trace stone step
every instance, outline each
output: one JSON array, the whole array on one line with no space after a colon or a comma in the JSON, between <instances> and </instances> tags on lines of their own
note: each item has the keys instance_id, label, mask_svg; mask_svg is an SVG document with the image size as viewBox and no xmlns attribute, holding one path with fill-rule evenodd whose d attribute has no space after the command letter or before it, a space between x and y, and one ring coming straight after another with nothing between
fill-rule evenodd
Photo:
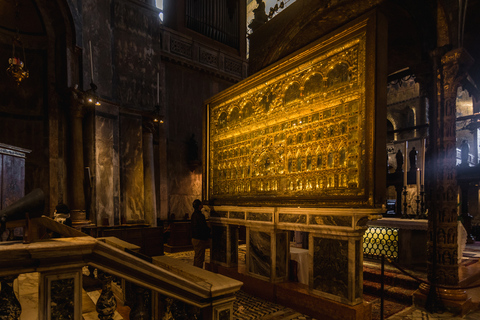
<instances>
[{"instance_id":1,"label":"stone step","mask_svg":"<svg viewBox=\"0 0 480 320\"><path fill-rule=\"evenodd\" d=\"M411 277L399 272L385 271L384 274L384 284L390 286L401 287L416 290L419 286L419 282ZM370 268L364 266L364 270L363 277L364 281L368 281L380 283L381 281L381 270L376 268Z\"/></svg>"},{"instance_id":2,"label":"stone step","mask_svg":"<svg viewBox=\"0 0 480 320\"><path fill-rule=\"evenodd\" d=\"M383 295L385 299L390 299L397 302L410 305L413 303L413 294L418 288L420 283L416 280L390 265L386 265L384 272L384 290ZM381 296L381 264L368 264L364 265L363 280L364 280L363 287L364 293L373 295L379 297ZM407 271L417 278L423 279L427 276L421 272Z\"/></svg>"},{"instance_id":3,"label":"stone step","mask_svg":"<svg viewBox=\"0 0 480 320\"><path fill-rule=\"evenodd\" d=\"M413 303L413 294L417 289L410 289L398 286L384 285L384 298L410 305ZM381 295L381 284L378 282L364 280L363 288L364 292L373 295L380 297Z\"/></svg>"}]
</instances>

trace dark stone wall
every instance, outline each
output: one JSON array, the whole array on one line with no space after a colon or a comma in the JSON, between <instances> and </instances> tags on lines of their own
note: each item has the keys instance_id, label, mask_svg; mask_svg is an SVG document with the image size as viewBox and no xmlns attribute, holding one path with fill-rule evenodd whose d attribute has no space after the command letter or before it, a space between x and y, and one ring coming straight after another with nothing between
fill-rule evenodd
<instances>
[{"instance_id":1,"label":"dark stone wall","mask_svg":"<svg viewBox=\"0 0 480 320\"><path fill-rule=\"evenodd\" d=\"M114 1L112 10L113 22L113 57L114 70L112 87L113 99L124 106L142 110L152 111L156 103L157 87L157 74L160 68L160 53L161 43L160 22L156 11L140 6L129 1Z\"/></svg>"},{"instance_id":2,"label":"dark stone wall","mask_svg":"<svg viewBox=\"0 0 480 320\"><path fill-rule=\"evenodd\" d=\"M156 179L159 167L168 166L168 182L161 185L164 191L166 185L170 189L162 194L162 199L171 194L174 213L191 213L191 200L201 197L201 165L194 173L188 169L186 140L194 134L201 155L202 139L203 101L231 85L242 75L244 65L239 53L240 73L227 77L229 68L205 67L196 55L185 64L176 60L172 62L164 56L174 54L163 41L162 34L174 32L176 36L184 37L180 32L165 29L160 22L154 0L110 0L106 1L86 0L25 0L25 12L39 14L30 18L24 16L22 20L40 25L37 34L30 32L24 39L30 77L18 87L6 77L0 77L0 142L32 150L26 161L26 192L38 187L43 189L48 198L45 213L51 214L57 202L69 203L73 181L71 136L70 92L77 84L80 96L89 89L93 78L102 107L85 106L83 122L84 166L89 168L91 181L85 180L85 191L87 218L97 225L116 225L128 222L142 222L144 213L142 117L151 116L157 101L157 73L160 74L160 107L165 120L166 155L156 151ZM14 28L0 21L0 61L8 62L12 50L11 41ZM213 53L216 44L212 41L207 46ZM237 57L230 50L229 60ZM185 36L192 43L192 36ZM198 42L193 46L198 49Z\"/></svg>"},{"instance_id":3,"label":"dark stone wall","mask_svg":"<svg viewBox=\"0 0 480 320\"><path fill-rule=\"evenodd\" d=\"M298 50L350 21L366 12L382 2L384 0L368 0L362 1L340 0L321 1L311 0L297 0L287 8L276 16L266 24L262 26L249 36L250 42L250 46L249 75L253 74L262 69Z\"/></svg>"},{"instance_id":4,"label":"dark stone wall","mask_svg":"<svg viewBox=\"0 0 480 320\"><path fill-rule=\"evenodd\" d=\"M193 133L198 146L199 155L202 162L202 126L204 114L203 101L233 84L206 73L202 73L184 66L171 63L166 63L165 73L166 83L167 122L165 123L167 130L168 177L169 213L173 213L177 218L181 218L184 214L193 212L192 203L196 198L201 199L202 187L202 166L197 167L194 172L190 171L187 159L187 142Z\"/></svg>"},{"instance_id":5,"label":"dark stone wall","mask_svg":"<svg viewBox=\"0 0 480 320\"><path fill-rule=\"evenodd\" d=\"M27 149L32 150L27 156L25 164L25 194L36 188L41 188L48 197L49 183L49 126L47 109L48 101L46 94L47 59L45 50L27 50L26 55L27 66L30 71L30 77L18 86L10 77L6 76L5 70L2 70L3 74L0 78L0 142ZM12 47L9 43L0 45L0 61L5 62L3 66L8 66L8 60L12 54Z\"/></svg>"}]
</instances>

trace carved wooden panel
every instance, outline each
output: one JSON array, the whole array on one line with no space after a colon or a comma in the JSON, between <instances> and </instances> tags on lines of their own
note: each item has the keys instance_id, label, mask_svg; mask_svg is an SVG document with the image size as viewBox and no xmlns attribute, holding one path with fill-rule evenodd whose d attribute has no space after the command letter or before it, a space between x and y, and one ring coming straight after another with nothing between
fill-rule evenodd
<instances>
[{"instance_id":1,"label":"carved wooden panel","mask_svg":"<svg viewBox=\"0 0 480 320\"><path fill-rule=\"evenodd\" d=\"M23 149L3 144L0 144L0 210L7 207L24 196L25 190L25 154L31 151Z\"/></svg>"}]
</instances>

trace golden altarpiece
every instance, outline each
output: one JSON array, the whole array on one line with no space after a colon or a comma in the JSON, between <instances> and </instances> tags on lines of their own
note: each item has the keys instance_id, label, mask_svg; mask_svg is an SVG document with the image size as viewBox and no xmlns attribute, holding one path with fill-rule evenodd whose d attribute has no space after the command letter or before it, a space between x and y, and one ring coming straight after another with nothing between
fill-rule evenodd
<instances>
[{"instance_id":1,"label":"golden altarpiece","mask_svg":"<svg viewBox=\"0 0 480 320\"><path fill-rule=\"evenodd\" d=\"M238 225L247 226L246 271L250 276L276 283L288 280L289 230L309 232L309 288L315 293L332 300L353 306L362 303L362 239L368 220L378 218L384 201L385 183L385 143L386 57L385 46L379 46L386 27L380 27L382 20L375 12L361 18L252 76L206 101L204 128L204 152L203 198L210 205L213 236L211 262L233 267L237 264ZM380 170L375 170L376 164L381 164Z\"/></svg>"}]
</instances>

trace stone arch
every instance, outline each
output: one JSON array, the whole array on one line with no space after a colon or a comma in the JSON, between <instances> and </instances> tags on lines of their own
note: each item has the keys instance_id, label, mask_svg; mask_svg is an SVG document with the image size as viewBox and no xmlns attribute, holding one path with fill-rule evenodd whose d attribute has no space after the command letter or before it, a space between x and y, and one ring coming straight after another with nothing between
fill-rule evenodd
<instances>
[{"instance_id":1,"label":"stone arch","mask_svg":"<svg viewBox=\"0 0 480 320\"><path fill-rule=\"evenodd\" d=\"M416 125L416 120L415 113L416 115L415 109L409 106L407 106L405 111L406 117L405 122L406 120L406 127L412 127Z\"/></svg>"}]
</instances>

